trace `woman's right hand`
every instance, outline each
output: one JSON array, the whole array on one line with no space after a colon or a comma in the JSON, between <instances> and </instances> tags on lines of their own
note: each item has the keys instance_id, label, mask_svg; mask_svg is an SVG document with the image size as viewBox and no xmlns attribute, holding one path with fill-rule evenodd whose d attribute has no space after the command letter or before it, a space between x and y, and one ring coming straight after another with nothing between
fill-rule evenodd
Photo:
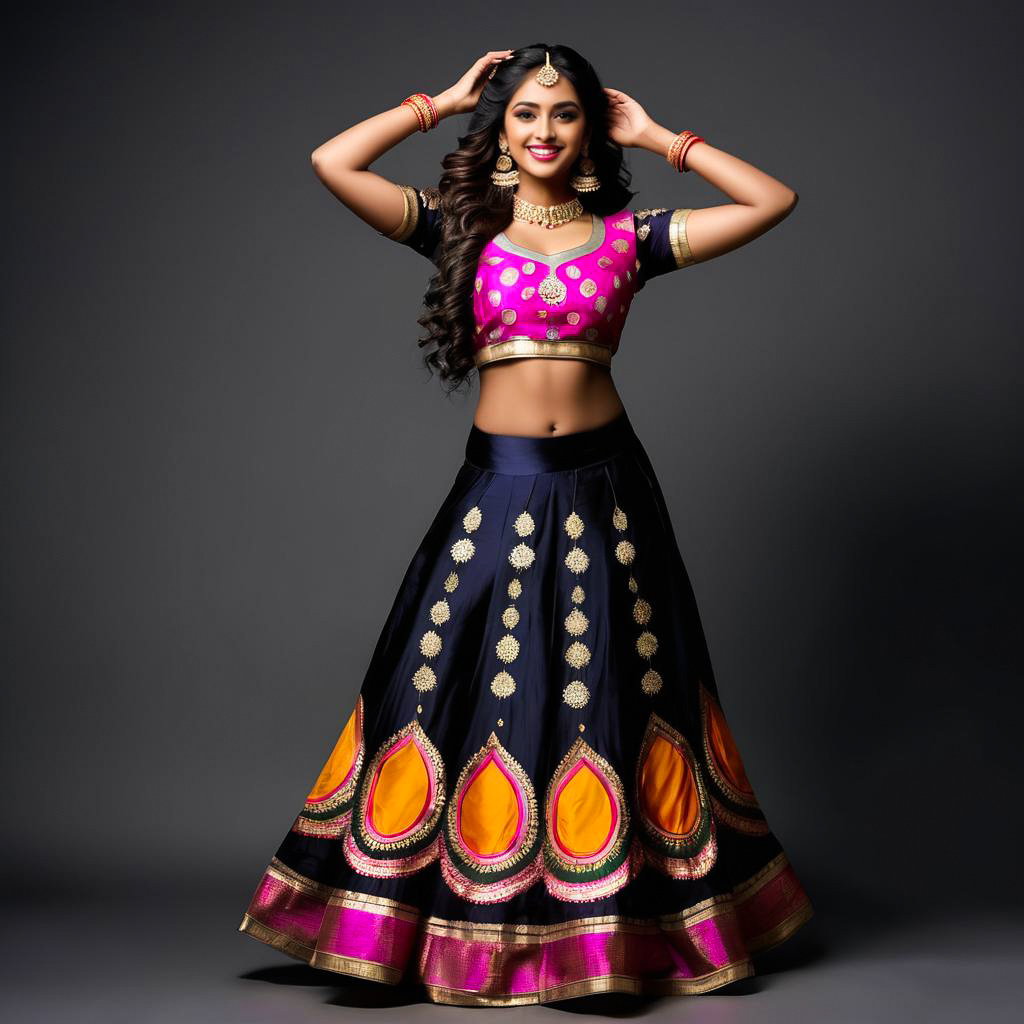
<instances>
[{"instance_id":1,"label":"woman's right hand","mask_svg":"<svg viewBox=\"0 0 1024 1024\"><path fill-rule=\"evenodd\" d=\"M493 67L513 54L513 49L490 51L476 61L456 83L434 98L440 116L471 111L475 108L483 88Z\"/></svg>"}]
</instances>

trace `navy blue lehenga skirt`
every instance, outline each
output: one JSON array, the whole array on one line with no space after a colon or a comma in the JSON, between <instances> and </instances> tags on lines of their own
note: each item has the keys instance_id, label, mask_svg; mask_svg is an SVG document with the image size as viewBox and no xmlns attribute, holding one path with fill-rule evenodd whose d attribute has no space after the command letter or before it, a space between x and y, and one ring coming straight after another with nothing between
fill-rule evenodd
<instances>
[{"instance_id":1,"label":"navy blue lehenga skirt","mask_svg":"<svg viewBox=\"0 0 1024 1024\"><path fill-rule=\"evenodd\" d=\"M479 1006L547 1002L598 992L700 993L753 973L750 955L783 941L813 914L811 904L759 806L720 702L694 597L657 478L625 412L598 428L543 438L493 434L471 427L463 466L409 565L354 703L342 711L339 738L255 891L238 929L316 967L388 983L411 982L432 1001Z\"/></svg>"}]
</instances>

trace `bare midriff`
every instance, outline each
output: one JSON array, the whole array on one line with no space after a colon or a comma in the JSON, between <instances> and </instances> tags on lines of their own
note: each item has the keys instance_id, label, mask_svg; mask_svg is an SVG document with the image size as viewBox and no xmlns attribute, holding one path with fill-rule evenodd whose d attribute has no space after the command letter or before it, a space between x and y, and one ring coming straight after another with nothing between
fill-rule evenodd
<instances>
[{"instance_id":1,"label":"bare midriff","mask_svg":"<svg viewBox=\"0 0 1024 1024\"><path fill-rule=\"evenodd\" d=\"M491 433L541 437L572 433L601 426L615 419L624 409L608 367L578 359L542 358L534 357L503 360L482 366L479 371L480 395L473 423L481 430Z\"/></svg>"}]
</instances>

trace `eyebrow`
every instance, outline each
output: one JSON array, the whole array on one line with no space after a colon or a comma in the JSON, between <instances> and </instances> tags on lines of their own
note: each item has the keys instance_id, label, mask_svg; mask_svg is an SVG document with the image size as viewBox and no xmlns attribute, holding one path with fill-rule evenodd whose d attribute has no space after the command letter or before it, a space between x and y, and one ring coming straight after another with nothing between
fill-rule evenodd
<instances>
[{"instance_id":1,"label":"eyebrow","mask_svg":"<svg viewBox=\"0 0 1024 1024\"><path fill-rule=\"evenodd\" d=\"M579 109L578 104L574 101L561 101L552 105L552 109L563 107L574 107ZM540 104L530 101L518 101L514 106L525 106L539 108Z\"/></svg>"}]
</instances>

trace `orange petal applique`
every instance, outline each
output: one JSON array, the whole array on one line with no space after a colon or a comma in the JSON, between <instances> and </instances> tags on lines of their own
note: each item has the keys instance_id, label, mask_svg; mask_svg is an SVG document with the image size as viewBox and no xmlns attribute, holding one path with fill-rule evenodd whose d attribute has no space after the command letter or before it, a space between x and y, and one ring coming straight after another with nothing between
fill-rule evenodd
<instances>
[{"instance_id":1,"label":"orange petal applique","mask_svg":"<svg viewBox=\"0 0 1024 1024\"><path fill-rule=\"evenodd\" d=\"M666 874L676 878L694 878L703 876L711 869L717 856L717 845L710 799L691 747L684 736L656 713L650 713L637 763L636 781L637 803L645 840L647 859Z\"/></svg>"},{"instance_id":2,"label":"orange petal applique","mask_svg":"<svg viewBox=\"0 0 1024 1024\"><path fill-rule=\"evenodd\" d=\"M350 820L350 812L365 754L363 727L364 704L361 693L344 727L304 804L302 811L292 826L293 830L302 834L327 838L337 838Z\"/></svg>"},{"instance_id":3,"label":"orange petal applique","mask_svg":"<svg viewBox=\"0 0 1024 1024\"><path fill-rule=\"evenodd\" d=\"M507 899L539 879L537 807L533 787L527 773L502 745L492 730L486 744L478 750L462 769L448 807L445 840L442 849L442 876L457 895L474 902L484 903Z\"/></svg>"},{"instance_id":4,"label":"orange petal applique","mask_svg":"<svg viewBox=\"0 0 1024 1024\"><path fill-rule=\"evenodd\" d=\"M606 847L613 836L618 814L618 808L607 783L585 758L581 757L576 762L555 794L553 812L553 836L561 850L570 857L587 859L596 856Z\"/></svg>"}]
</instances>

